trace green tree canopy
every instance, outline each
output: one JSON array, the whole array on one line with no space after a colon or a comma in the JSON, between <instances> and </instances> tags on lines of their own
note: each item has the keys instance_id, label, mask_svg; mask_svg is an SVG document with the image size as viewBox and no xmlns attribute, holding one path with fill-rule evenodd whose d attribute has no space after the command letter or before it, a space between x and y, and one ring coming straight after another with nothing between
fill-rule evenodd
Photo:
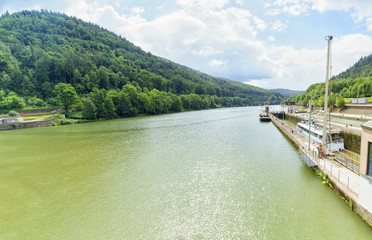
<instances>
[{"instance_id":1,"label":"green tree canopy","mask_svg":"<svg viewBox=\"0 0 372 240\"><path fill-rule=\"evenodd\" d=\"M82 117L86 119L96 119L97 113L97 108L90 98L88 98L84 101L83 106Z\"/></svg>"},{"instance_id":2,"label":"green tree canopy","mask_svg":"<svg viewBox=\"0 0 372 240\"><path fill-rule=\"evenodd\" d=\"M59 83L55 86L55 90L57 94L58 99L64 107L65 110L68 111L68 108L74 104L78 101L78 96L74 88L69 84L62 83Z\"/></svg>"}]
</instances>

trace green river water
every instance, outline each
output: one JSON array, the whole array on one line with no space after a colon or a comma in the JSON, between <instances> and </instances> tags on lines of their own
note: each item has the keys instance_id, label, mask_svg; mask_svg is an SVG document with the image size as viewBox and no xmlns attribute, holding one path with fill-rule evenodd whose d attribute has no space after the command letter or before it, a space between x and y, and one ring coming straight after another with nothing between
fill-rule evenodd
<instances>
[{"instance_id":1,"label":"green river water","mask_svg":"<svg viewBox=\"0 0 372 240\"><path fill-rule=\"evenodd\" d=\"M189 112L174 114L116 120L77 125L28 129L0 132L0 239L372 239L372 230L360 217L353 213L337 194L321 183L320 179L300 159L296 150L272 123L262 123L258 121L259 108L248 107Z\"/></svg>"}]
</instances>

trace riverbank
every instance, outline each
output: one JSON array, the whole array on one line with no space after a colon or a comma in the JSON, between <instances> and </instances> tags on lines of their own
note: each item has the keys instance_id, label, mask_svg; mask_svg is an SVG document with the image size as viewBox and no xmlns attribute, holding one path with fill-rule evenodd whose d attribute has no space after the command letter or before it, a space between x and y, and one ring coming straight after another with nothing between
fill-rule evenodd
<instances>
[{"instance_id":1,"label":"riverbank","mask_svg":"<svg viewBox=\"0 0 372 240\"><path fill-rule=\"evenodd\" d=\"M315 168L319 169L326 178L329 179L330 186L345 200L352 209L357 213L372 227L372 213L363 207L359 202L360 180L360 176L356 173L345 167L333 159L332 157L318 158L316 150L317 145L311 142L309 143L308 139L299 133L294 129L281 120L271 115L272 122L295 146L316 164Z\"/></svg>"}]
</instances>

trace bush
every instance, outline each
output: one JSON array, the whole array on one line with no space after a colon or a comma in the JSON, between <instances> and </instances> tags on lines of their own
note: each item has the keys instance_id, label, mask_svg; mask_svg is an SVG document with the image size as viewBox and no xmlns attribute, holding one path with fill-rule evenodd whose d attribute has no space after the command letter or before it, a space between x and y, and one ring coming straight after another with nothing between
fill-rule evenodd
<instances>
[{"instance_id":1,"label":"bush","mask_svg":"<svg viewBox=\"0 0 372 240\"><path fill-rule=\"evenodd\" d=\"M69 125L75 123L71 120L67 119L59 119L58 122L59 125Z\"/></svg>"},{"instance_id":2,"label":"bush","mask_svg":"<svg viewBox=\"0 0 372 240\"><path fill-rule=\"evenodd\" d=\"M10 111L8 114L9 117L18 117L19 115L19 113L15 111Z\"/></svg>"},{"instance_id":3,"label":"bush","mask_svg":"<svg viewBox=\"0 0 372 240\"><path fill-rule=\"evenodd\" d=\"M35 97L32 97L28 99L27 104L31 106L35 106L40 107L45 106L45 104L43 100L39 98Z\"/></svg>"},{"instance_id":4,"label":"bush","mask_svg":"<svg viewBox=\"0 0 372 240\"><path fill-rule=\"evenodd\" d=\"M345 107L345 102L344 98L340 97L337 99L336 107L341 109Z\"/></svg>"}]
</instances>

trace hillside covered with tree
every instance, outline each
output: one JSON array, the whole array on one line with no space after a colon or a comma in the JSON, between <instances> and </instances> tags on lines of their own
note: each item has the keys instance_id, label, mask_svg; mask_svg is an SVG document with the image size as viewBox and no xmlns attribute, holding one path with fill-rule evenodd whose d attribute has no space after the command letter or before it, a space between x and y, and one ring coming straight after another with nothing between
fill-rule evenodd
<instances>
[{"instance_id":1,"label":"hillside covered with tree","mask_svg":"<svg viewBox=\"0 0 372 240\"><path fill-rule=\"evenodd\" d=\"M351 98L372 97L372 54L362 58L356 63L345 71L335 76L330 79L329 88L330 97L329 98L328 104L337 107L342 107L345 103L344 98ZM307 104L310 98L310 93L313 97L314 103L320 107L324 105L325 83L317 83L312 85L306 90L304 94L300 95L298 94L294 96L294 101L303 103L303 106Z\"/></svg>"},{"instance_id":2,"label":"hillside covered with tree","mask_svg":"<svg viewBox=\"0 0 372 240\"><path fill-rule=\"evenodd\" d=\"M64 105L61 95L65 91L75 92L74 100L68 106L80 103L80 109L92 102L96 110L96 114L112 105L114 115L119 116L135 115L139 113L145 113L154 114L185 109L202 109L226 106L277 104L283 100L281 94L226 79L215 78L143 51L122 37L98 26L63 14L43 11L24 11L11 14L5 13L0 18L0 110L16 108L20 109L26 105L41 105L45 104ZM69 85L62 87L55 87L62 84Z\"/></svg>"}]
</instances>

